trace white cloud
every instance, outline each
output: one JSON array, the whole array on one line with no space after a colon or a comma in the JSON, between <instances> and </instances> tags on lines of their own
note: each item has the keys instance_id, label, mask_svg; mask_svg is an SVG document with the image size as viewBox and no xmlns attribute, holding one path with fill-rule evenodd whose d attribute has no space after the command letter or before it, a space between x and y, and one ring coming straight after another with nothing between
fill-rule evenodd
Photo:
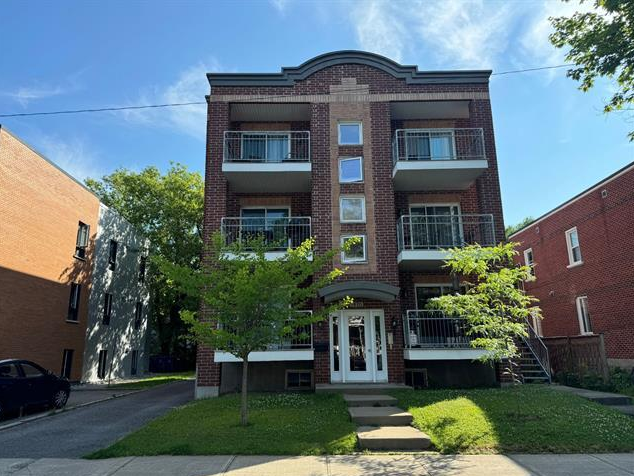
<instances>
[{"instance_id":1,"label":"white cloud","mask_svg":"<svg viewBox=\"0 0 634 476\"><path fill-rule=\"evenodd\" d=\"M206 73L221 70L220 65L214 60L205 63L201 62L188 68L180 74L174 82L162 88L155 86L140 94L139 98L129 104L131 105L162 104L198 102L205 102L204 96L209 93L209 84L206 77ZM205 140L206 117L206 108L205 104L164 108L132 110L122 111L114 114L122 114L126 120L152 127L166 127L175 128L181 132L203 141Z\"/></svg>"},{"instance_id":2,"label":"white cloud","mask_svg":"<svg viewBox=\"0 0 634 476\"><path fill-rule=\"evenodd\" d=\"M71 93L76 91L82 88L81 77L85 70L81 70L71 74L65 79L57 84L51 84L37 80L33 80L28 84L23 85L12 91L0 92L0 95L7 97L15 101L25 108L29 105L30 102Z\"/></svg>"},{"instance_id":3,"label":"white cloud","mask_svg":"<svg viewBox=\"0 0 634 476\"><path fill-rule=\"evenodd\" d=\"M271 4L276 10L282 14L283 14L287 11L286 10L291 2L291 0L268 0Z\"/></svg>"},{"instance_id":4,"label":"white cloud","mask_svg":"<svg viewBox=\"0 0 634 476\"><path fill-rule=\"evenodd\" d=\"M359 2L353 10L351 16L355 25L356 33L359 44L365 50L384 55L398 62L402 60L407 34L399 12L405 4L400 3L396 5L383 0L373 0L368 2Z\"/></svg>"},{"instance_id":5,"label":"white cloud","mask_svg":"<svg viewBox=\"0 0 634 476\"><path fill-rule=\"evenodd\" d=\"M37 144L37 149L45 156L72 176L81 181L88 177L96 178L102 176L106 171L99 164L99 157L94 148L81 138L74 137L69 140L62 140L58 136L42 134L38 134Z\"/></svg>"}]
</instances>

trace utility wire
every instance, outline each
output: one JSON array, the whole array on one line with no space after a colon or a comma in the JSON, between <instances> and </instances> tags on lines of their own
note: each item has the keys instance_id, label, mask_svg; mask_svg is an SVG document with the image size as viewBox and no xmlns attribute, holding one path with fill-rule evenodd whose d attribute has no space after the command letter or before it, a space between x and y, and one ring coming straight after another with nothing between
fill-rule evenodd
<instances>
[{"instance_id":1,"label":"utility wire","mask_svg":"<svg viewBox=\"0 0 634 476\"><path fill-rule=\"evenodd\" d=\"M0 118L37 116L103 112L107 112L127 110L138 110L154 108L180 107L194 105L206 105L207 101L193 101L195 102L172 103L145 105L113 107L91 108L69 110L16 113L0 114ZM490 76L514 74L574 66L576 64L564 64L524 69L505 71L491 74ZM260 101L270 99L282 99L296 96L297 95L287 95L253 96L248 99L233 101L234 102L243 102ZM359 92L359 87L347 89L339 89L336 93L349 92ZM429 80L424 84L446 83L446 80Z\"/></svg>"}]
</instances>

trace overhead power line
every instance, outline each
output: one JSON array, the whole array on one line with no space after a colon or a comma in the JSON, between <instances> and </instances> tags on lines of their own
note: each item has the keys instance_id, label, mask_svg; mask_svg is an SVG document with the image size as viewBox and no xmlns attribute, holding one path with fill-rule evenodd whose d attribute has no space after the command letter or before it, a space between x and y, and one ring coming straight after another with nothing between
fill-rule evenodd
<instances>
[{"instance_id":1,"label":"overhead power line","mask_svg":"<svg viewBox=\"0 0 634 476\"><path fill-rule=\"evenodd\" d=\"M179 107L195 105L206 105L207 101L195 101L191 102L173 103L129 106L111 107L89 108L66 110L14 113L0 114L0 118L39 116L86 113L105 112L112 112L128 110L137 110L157 108ZM574 66L576 64L563 64L556 65L514 70L492 73L490 76L515 74ZM260 101L268 99L280 99L295 96L293 95L272 95L270 96L254 96L248 100L244 100L244 102L253 101ZM359 92L359 87L347 89L339 89L336 93L349 92ZM430 80L424 84L446 83L446 80Z\"/></svg>"}]
</instances>

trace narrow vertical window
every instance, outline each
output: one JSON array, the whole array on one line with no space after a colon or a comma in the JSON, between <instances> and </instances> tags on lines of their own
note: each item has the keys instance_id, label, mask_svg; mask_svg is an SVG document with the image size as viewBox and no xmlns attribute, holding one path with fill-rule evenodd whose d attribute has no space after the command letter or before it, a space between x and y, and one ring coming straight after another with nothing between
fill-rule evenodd
<instances>
[{"instance_id":1,"label":"narrow vertical window","mask_svg":"<svg viewBox=\"0 0 634 476\"><path fill-rule=\"evenodd\" d=\"M591 323L588 305L588 300L587 296L581 296L576 298L576 304L579 323L580 329L580 334L593 334Z\"/></svg>"},{"instance_id":2,"label":"narrow vertical window","mask_svg":"<svg viewBox=\"0 0 634 476\"><path fill-rule=\"evenodd\" d=\"M132 350L131 353L131 375L135 375L137 374L138 362L138 350Z\"/></svg>"},{"instance_id":3,"label":"narrow vertical window","mask_svg":"<svg viewBox=\"0 0 634 476\"><path fill-rule=\"evenodd\" d=\"M138 281L142 283L145 281L146 270L147 264L147 256L141 256L140 261L139 270Z\"/></svg>"},{"instance_id":4,"label":"narrow vertical window","mask_svg":"<svg viewBox=\"0 0 634 476\"><path fill-rule=\"evenodd\" d=\"M99 353L98 360L98 364L97 375L99 379L104 379L106 375L107 359L107 355L108 351L106 350L100 350Z\"/></svg>"},{"instance_id":5,"label":"narrow vertical window","mask_svg":"<svg viewBox=\"0 0 634 476\"><path fill-rule=\"evenodd\" d=\"M78 314L80 302L81 289L81 285L77 283L71 283L71 286L69 300L69 304L67 318L68 321L77 322L78 320Z\"/></svg>"},{"instance_id":6,"label":"narrow vertical window","mask_svg":"<svg viewBox=\"0 0 634 476\"><path fill-rule=\"evenodd\" d=\"M109 251L108 265L110 270L114 270L116 265L117 250L118 248L118 242L114 240L110 240Z\"/></svg>"},{"instance_id":7,"label":"narrow vertical window","mask_svg":"<svg viewBox=\"0 0 634 476\"><path fill-rule=\"evenodd\" d=\"M62 359L62 366L60 375L65 378L70 380L71 375L74 350L72 349L64 349Z\"/></svg>"},{"instance_id":8,"label":"narrow vertical window","mask_svg":"<svg viewBox=\"0 0 634 476\"><path fill-rule=\"evenodd\" d=\"M112 312L112 302L113 298L112 294L108 293L105 294L104 303L103 316L102 321L103 325L109 325L110 323Z\"/></svg>"},{"instance_id":9,"label":"narrow vertical window","mask_svg":"<svg viewBox=\"0 0 634 476\"><path fill-rule=\"evenodd\" d=\"M137 302L136 305L135 311L135 315L134 328L138 330L141 326L143 313L143 306L142 302Z\"/></svg>"},{"instance_id":10,"label":"narrow vertical window","mask_svg":"<svg viewBox=\"0 0 634 476\"><path fill-rule=\"evenodd\" d=\"M525 265L531 268L530 273L534 276L535 276L534 263L533 252L531 248L524 250L524 255Z\"/></svg>"},{"instance_id":11,"label":"narrow vertical window","mask_svg":"<svg viewBox=\"0 0 634 476\"><path fill-rule=\"evenodd\" d=\"M78 228L76 242L75 257L79 259L85 259L86 255L86 251L88 244L90 226L80 221L78 224Z\"/></svg>"},{"instance_id":12,"label":"narrow vertical window","mask_svg":"<svg viewBox=\"0 0 634 476\"><path fill-rule=\"evenodd\" d=\"M569 266L573 266L575 265L582 264L582 259L579 240L577 229L576 227L566 231L566 239L568 251L569 261Z\"/></svg>"}]
</instances>

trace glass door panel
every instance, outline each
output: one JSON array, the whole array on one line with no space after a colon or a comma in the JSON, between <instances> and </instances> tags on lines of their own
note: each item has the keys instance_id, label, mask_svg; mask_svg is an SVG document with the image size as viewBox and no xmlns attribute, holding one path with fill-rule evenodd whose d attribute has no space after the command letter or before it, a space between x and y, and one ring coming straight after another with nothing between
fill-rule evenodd
<instances>
[{"instance_id":1,"label":"glass door panel","mask_svg":"<svg viewBox=\"0 0 634 476\"><path fill-rule=\"evenodd\" d=\"M349 368L350 372L366 372L367 368L366 351L367 353L366 336L366 330L365 315L350 315L348 318L348 348Z\"/></svg>"}]
</instances>

